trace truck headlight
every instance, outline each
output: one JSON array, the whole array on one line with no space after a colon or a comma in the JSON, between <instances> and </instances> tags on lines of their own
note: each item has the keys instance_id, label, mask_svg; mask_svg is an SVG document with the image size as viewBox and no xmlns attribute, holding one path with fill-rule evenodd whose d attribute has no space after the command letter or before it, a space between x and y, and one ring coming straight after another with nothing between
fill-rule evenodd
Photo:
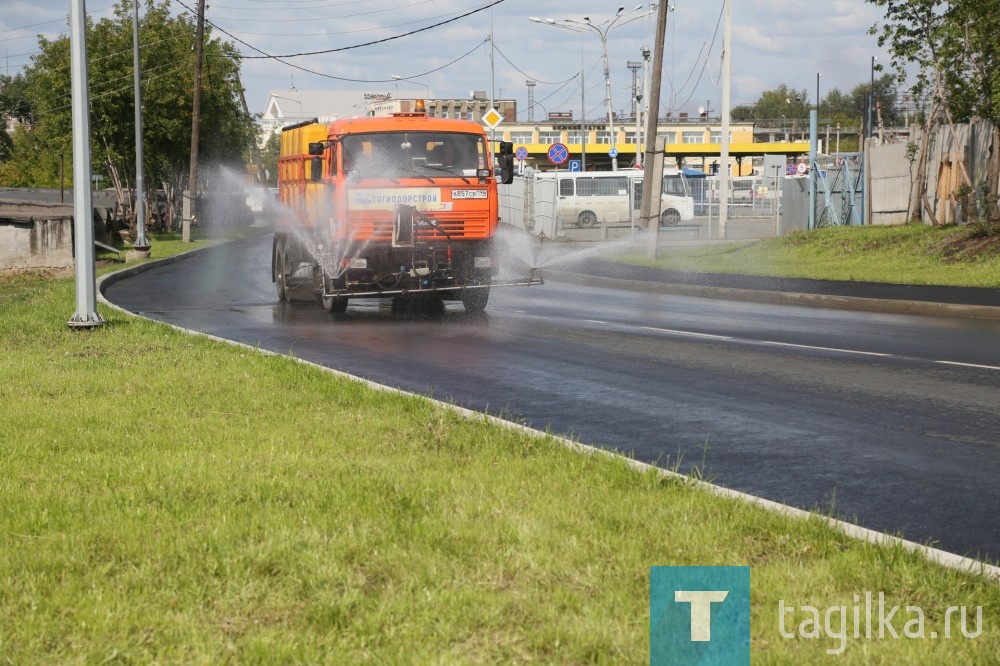
<instances>
[{"instance_id":1,"label":"truck headlight","mask_svg":"<svg viewBox=\"0 0 1000 666\"><path fill-rule=\"evenodd\" d=\"M485 269L492 268L492 258L488 256L484 256L482 257L478 256L474 258L474 268L479 269Z\"/></svg>"},{"instance_id":2,"label":"truck headlight","mask_svg":"<svg viewBox=\"0 0 1000 666\"><path fill-rule=\"evenodd\" d=\"M367 268L367 259L360 257L352 257L349 262L349 269L363 269Z\"/></svg>"}]
</instances>

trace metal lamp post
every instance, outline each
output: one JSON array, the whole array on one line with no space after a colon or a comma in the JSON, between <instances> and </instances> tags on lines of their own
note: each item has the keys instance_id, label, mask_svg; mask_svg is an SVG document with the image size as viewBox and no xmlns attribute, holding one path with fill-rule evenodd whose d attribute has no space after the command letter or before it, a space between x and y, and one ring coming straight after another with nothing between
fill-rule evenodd
<instances>
[{"instance_id":1,"label":"metal lamp post","mask_svg":"<svg viewBox=\"0 0 1000 666\"><path fill-rule=\"evenodd\" d=\"M76 311L67 324L74 328L92 328L103 325L104 321L96 308L96 297L94 233L91 180L91 165L89 107L89 90L87 72L86 13L84 0L72 0L70 8L70 20L71 98L74 187L74 213L73 217L76 300Z\"/></svg>"},{"instance_id":2,"label":"metal lamp post","mask_svg":"<svg viewBox=\"0 0 1000 666\"><path fill-rule=\"evenodd\" d=\"M582 22L571 19L564 19L565 22L591 29L599 35L602 45L605 84L612 157L612 170L617 172L617 160L616 143L609 63L607 48L607 36L613 28L622 26L651 12L635 15L636 12L642 9L642 5L638 5L628 12L624 12L625 7L620 7L613 18L599 24L594 24L589 17L584 16ZM626 21L619 23L622 19L629 17Z\"/></svg>"},{"instance_id":3,"label":"metal lamp post","mask_svg":"<svg viewBox=\"0 0 1000 666\"><path fill-rule=\"evenodd\" d=\"M143 138L142 125L139 35L139 0L134 0L133 27L134 102L135 134L136 186L136 238L133 246L136 252L144 253L149 251L150 245L146 237L145 226L146 209L145 204L145 189L143 159Z\"/></svg>"},{"instance_id":4,"label":"metal lamp post","mask_svg":"<svg viewBox=\"0 0 1000 666\"><path fill-rule=\"evenodd\" d=\"M586 156L587 134L585 122L585 93L584 60L583 41L581 37L581 60L580 81L581 103L580 121L581 129L581 167L582 171L586 172ZM584 30L557 23L554 19L548 18L542 19L542 18L530 16L529 20L533 22L551 26L572 31L582 35Z\"/></svg>"}]
</instances>

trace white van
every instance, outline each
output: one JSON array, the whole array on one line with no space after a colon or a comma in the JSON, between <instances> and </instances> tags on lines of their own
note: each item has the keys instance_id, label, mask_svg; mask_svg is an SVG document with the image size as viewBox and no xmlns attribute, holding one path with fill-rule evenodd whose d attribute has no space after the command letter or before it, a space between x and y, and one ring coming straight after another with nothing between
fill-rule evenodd
<instances>
[{"instance_id":1,"label":"white van","mask_svg":"<svg viewBox=\"0 0 1000 666\"><path fill-rule=\"evenodd\" d=\"M601 225L638 225L643 179L643 172L639 170L623 170L600 172L556 172L540 173L537 177L555 177L557 181L556 216L563 228L589 228ZM664 171L662 192L659 213L661 226L674 226L683 221L691 221L694 216L694 203L684 175L677 171Z\"/></svg>"}]
</instances>

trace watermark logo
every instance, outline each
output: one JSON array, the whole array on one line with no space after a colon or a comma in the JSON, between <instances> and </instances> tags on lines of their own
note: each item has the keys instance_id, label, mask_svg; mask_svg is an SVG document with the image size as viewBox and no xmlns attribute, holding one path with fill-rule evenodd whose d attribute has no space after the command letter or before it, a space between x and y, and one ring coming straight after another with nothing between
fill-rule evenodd
<instances>
[{"instance_id":1,"label":"watermark logo","mask_svg":"<svg viewBox=\"0 0 1000 666\"><path fill-rule=\"evenodd\" d=\"M724 665L731 666L750 665L750 567L654 566L650 568L650 666Z\"/></svg>"},{"instance_id":2,"label":"watermark logo","mask_svg":"<svg viewBox=\"0 0 1000 666\"><path fill-rule=\"evenodd\" d=\"M954 637L974 639L981 635L983 626L983 607L950 606L942 612L927 613L921 606L913 605L900 606L887 603L884 592L867 592L853 596L853 604L832 605L824 608L803 604L796 607L782 599L778 604L778 625L780 635L785 639L824 639L831 642L825 653L835 655L843 654L850 639L950 639Z\"/></svg>"}]
</instances>

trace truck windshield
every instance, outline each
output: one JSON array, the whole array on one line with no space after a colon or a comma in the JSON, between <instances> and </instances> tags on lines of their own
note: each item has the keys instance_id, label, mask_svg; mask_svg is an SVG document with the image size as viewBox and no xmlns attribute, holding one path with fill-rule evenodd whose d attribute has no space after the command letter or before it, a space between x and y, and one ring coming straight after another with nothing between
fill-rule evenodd
<instances>
[{"instance_id":1,"label":"truck windshield","mask_svg":"<svg viewBox=\"0 0 1000 666\"><path fill-rule=\"evenodd\" d=\"M346 135L342 140L343 161L348 173L361 176L402 177L417 175L433 177L439 175L475 176L477 169L486 168L486 148L482 137L474 134L415 132L383 132Z\"/></svg>"}]
</instances>

